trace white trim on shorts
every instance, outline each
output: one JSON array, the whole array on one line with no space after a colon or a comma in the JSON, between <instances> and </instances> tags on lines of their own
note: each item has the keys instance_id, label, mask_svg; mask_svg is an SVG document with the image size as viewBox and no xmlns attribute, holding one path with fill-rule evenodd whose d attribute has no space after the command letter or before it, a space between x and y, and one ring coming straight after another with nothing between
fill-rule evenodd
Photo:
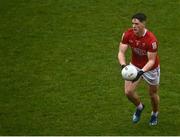
<instances>
[{"instance_id":1,"label":"white trim on shorts","mask_svg":"<svg viewBox=\"0 0 180 137\"><path fill-rule=\"evenodd\" d=\"M158 67L152 70L145 72L142 76L145 81L149 84L152 85L159 85L160 81L160 66L158 66ZM135 66L138 71L142 70L141 69L130 63L131 65Z\"/></svg>"}]
</instances>

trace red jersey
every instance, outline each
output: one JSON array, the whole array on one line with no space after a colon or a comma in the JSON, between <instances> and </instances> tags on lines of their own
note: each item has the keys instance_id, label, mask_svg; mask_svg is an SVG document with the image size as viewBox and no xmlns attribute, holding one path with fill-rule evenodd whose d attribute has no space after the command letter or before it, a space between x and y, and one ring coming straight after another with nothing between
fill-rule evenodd
<instances>
[{"instance_id":1,"label":"red jersey","mask_svg":"<svg viewBox=\"0 0 180 137\"><path fill-rule=\"evenodd\" d=\"M156 38L153 33L147 30L146 30L144 35L141 37L136 36L133 31L133 29L130 29L124 33L121 41L123 44L127 44L131 47L132 53L131 63L141 69L145 66L148 61L147 52L156 52L158 49L158 42ZM151 70L154 69L159 66L159 59L158 55L157 55L154 66L151 69Z\"/></svg>"}]
</instances>

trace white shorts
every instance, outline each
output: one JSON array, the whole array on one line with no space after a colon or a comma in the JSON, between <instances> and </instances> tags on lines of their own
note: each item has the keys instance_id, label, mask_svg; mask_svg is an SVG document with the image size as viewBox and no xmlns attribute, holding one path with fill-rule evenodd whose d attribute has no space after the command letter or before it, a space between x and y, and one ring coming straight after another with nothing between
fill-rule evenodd
<instances>
[{"instance_id":1,"label":"white shorts","mask_svg":"<svg viewBox=\"0 0 180 137\"><path fill-rule=\"evenodd\" d=\"M153 85L159 85L160 81L160 68L158 65L158 67L152 70L145 72L142 76L143 78L148 84ZM135 66L139 72L141 69ZM131 65L133 65L132 63Z\"/></svg>"}]
</instances>

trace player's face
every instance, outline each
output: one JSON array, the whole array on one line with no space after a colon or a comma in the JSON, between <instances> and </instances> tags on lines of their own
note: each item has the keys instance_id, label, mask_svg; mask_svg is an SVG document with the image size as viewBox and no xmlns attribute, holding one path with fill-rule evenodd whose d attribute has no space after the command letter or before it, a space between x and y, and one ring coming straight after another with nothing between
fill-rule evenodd
<instances>
[{"instance_id":1,"label":"player's face","mask_svg":"<svg viewBox=\"0 0 180 137\"><path fill-rule=\"evenodd\" d=\"M144 23L141 22L137 19L132 19L132 26L133 30L136 35L140 35L144 30L145 26Z\"/></svg>"}]
</instances>

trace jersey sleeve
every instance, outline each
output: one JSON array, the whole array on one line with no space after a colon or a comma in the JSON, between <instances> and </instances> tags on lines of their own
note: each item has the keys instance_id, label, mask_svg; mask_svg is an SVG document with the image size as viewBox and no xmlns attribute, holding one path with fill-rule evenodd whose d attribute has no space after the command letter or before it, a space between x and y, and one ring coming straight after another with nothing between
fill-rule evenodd
<instances>
[{"instance_id":1,"label":"jersey sleeve","mask_svg":"<svg viewBox=\"0 0 180 137\"><path fill-rule=\"evenodd\" d=\"M124 32L122 36L121 43L126 44L128 44L128 33L126 32Z\"/></svg>"},{"instance_id":2,"label":"jersey sleeve","mask_svg":"<svg viewBox=\"0 0 180 137\"><path fill-rule=\"evenodd\" d=\"M148 45L148 51L151 52L156 52L158 49L158 43L156 39L155 38L151 40Z\"/></svg>"}]
</instances>

